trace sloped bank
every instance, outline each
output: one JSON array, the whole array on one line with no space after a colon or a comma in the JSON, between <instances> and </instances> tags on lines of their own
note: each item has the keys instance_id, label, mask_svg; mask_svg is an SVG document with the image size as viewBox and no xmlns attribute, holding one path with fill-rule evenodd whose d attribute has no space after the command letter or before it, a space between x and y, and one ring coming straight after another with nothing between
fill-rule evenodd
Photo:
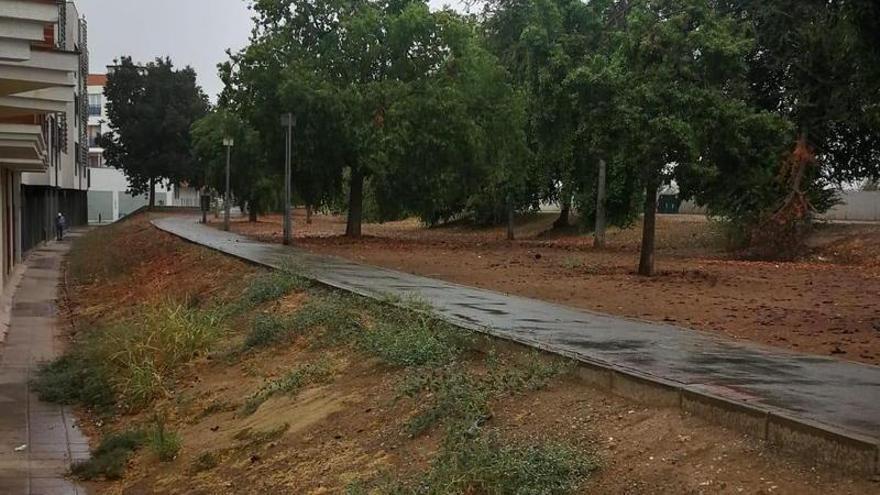
<instances>
[{"instance_id":1,"label":"sloped bank","mask_svg":"<svg viewBox=\"0 0 880 495\"><path fill-rule=\"evenodd\" d=\"M647 408L589 387L569 362L459 330L433 319L419 301L407 301L412 311L313 286L297 275L297 266L272 273L179 240L152 228L144 217L92 233L74 248L69 264L69 312L77 327L70 355L46 369L39 388L54 400L80 404L86 421L103 440L95 453L100 462L75 468L80 477L121 477L98 485L106 493L549 493L698 492L710 487L806 493L862 493L876 486L772 454L745 438L669 409Z\"/></svg>"}]
</instances>

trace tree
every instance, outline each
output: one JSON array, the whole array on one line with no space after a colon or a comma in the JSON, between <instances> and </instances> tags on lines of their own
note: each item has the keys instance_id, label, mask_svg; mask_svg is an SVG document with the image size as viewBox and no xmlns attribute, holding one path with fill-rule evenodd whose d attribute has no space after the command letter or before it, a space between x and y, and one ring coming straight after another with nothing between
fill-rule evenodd
<instances>
[{"instance_id":1,"label":"tree","mask_svg":"<svg viewBox=\"0 0 880 495\"><path fill-rule=\"evenodd\" d=\"M123 57L108 77L105 92L110 131L102 137L105 159L109 165L123 170L129 181L132 194L149 193L149 207L155 206L155 185L160 182L182 182L199 183L201 179L191 152L190 128L195 120L204 115L208 107L207 99L197 84L195 72L190 68L175 70L170 59L158 59L143 66L135 65L130 57Z\"/></svg>"},{"instance_id":2,"label":"tree","mask_svg":"<svg viewBox=\"0 0 880 495\"><path fill-rule=\"evenodd\" d=\"M753 137L765 131L777 136L786 123L754 108L745 101L748 87L746 79L747 59L754 42L747 28L734 16L718 11L711 2L702 0L663 0L658 2L629 4L624 25L616 31L617 47L608 59L623 70L623 85L618 85L616 111L619 123L626 131L620 143L624 147L627 164L637 171L645 191L642 240L639 273L646 276L654 273L654 240L658 190L663 183L693 170L717 170L717 156L724 144L713 131L719 128L736 128L737 123L758 122L766 125L753 125L739 131ZM772 153L773 145L756 150L758 154Z\"/></svg>"},{"instance_id":3,"label":"tree","mask_svg":"<svg viewBox=\"0 0 880 495\"><path fill-rule=\"evenodd\" d=\"M277 198L277 180L268 169L259 138L256 132L234 114L224 109L216 109L194 123L191 131L192 135L193 151L206 177L206 183L215 189L221 191L225 189L226 149L222 144L225 137L232 137L235 143L231 151L230 170L230 188L233 195L248 212L250 221L256 222L259 214L267 212L270 206Z\"/></svg>"}]
</instances>

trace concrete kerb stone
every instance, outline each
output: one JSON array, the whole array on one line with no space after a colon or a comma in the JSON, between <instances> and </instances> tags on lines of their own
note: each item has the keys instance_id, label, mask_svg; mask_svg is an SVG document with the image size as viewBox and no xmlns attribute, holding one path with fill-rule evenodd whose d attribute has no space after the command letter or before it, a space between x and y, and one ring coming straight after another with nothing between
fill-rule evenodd
<instances>
[{"instance_id":1,"label":"concrete kerb stone","mask_svg":"<svg viewBox=\"0 0 880 495\"><path fill-rule=\"evenodd\" d=\"M459 327L578 361L577 376L596 388L643 404L678 409L708 422L735 430L810 462L815 462L841 468L851 472L869 475L880 475L880 443L827 425L783 415L765 408L724 398L655 376L647 377L606 363L587 360L573 353L559 351L543 343L503 335L488 328L465 320L446 318L447 322ZM187 242L200 245L254 265L277 270L281 268L280 264L262 262L195 242L183 235L164 229L151 222L155 228L165 231ZM341 285L311 274L303 275L324 287L351 293L371 299L378 300L375 294Z\"/></svg>"}]
</instances>

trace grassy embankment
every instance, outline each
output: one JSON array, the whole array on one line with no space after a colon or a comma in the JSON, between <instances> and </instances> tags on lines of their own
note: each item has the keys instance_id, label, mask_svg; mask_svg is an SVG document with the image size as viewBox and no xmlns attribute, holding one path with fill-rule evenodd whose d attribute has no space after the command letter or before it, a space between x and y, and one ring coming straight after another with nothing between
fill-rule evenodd
<instances>
[{"instance_id":1,"label":"grassy embankment","mask_svg":"<svg viewBox=\"0 0 880 495\"><path fill-rule=\"evenodd\" d=\"M493 424L493 407L498 401L535 392L569 370L570 363L507 345L451 327L431 316L430 308L416 302L373 301L314 286L293 266L278 272L263 271L168 237L137 220L91 232L73 246L68 265L67 292L75 330L67 354L44 368L34 386L44 400L79 406L91 419L100 438L90 461L72 467L73 474L85 479L148 483L155 491L205 487L261 475L255 464L269 465L276 479L260 481L268 486L307 486L309 472L321 471L320 485L353 493L570 493L577 489L597 466L593 454L560 439L510 435ZM304 445L311 433L346 426L358 433L343 450L321 448L310 458ZM375 407L382 414L365 421Z\"/></svg>"}]
</instances>

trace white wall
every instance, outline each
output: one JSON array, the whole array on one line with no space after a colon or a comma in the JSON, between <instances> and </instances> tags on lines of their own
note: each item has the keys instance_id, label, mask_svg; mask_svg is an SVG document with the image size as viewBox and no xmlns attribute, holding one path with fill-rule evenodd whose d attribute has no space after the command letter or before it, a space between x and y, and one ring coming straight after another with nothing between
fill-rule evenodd
<instances>
[{"instance_id":1,"label":"white wall","mask_svg":"<svg viewBox=\"0 0 880 495\"><path fill-rule=\"evenodd\" d=\"M840 195L841 203L819 217L826 220L867 221L880 221L880 191L843 191L839 193Z\"/></svg>"}]
</instances>

